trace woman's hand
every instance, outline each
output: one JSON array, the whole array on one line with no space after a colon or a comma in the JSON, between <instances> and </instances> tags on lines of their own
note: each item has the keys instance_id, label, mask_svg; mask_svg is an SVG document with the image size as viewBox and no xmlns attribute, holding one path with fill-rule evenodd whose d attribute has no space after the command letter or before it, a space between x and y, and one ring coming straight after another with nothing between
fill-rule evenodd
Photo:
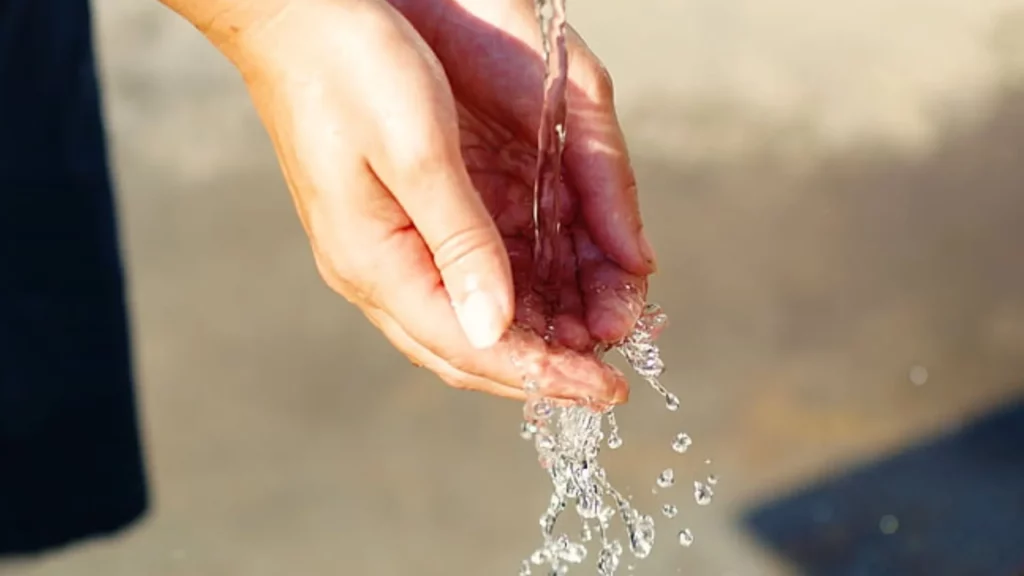
<instances>
[{"instance_id":1,"label":"woman's hand","mask_svg":"<svg viewBox=\"0 0 1024 576\"><path fill-rule=\"evenodd\" d=\"M274 145L320 271L328 285L354 303L412 362L429 368L451 385L521 399L524 373L550 395L612 403L624 401L628 390L622 375L593 357L594 346L621 340L634 324L654 265L652 252L642 233L633 176L613 107L611 89L604 69L573 32L570 39L570 98L562 215L562 286L555 301L544 310L532 287L532 195L543 76L540 37L531 0L269 0L258 2L167 0L209 36L240 69ZM513 319L533 329L504 336ZM550 328L544 313L554 314Z\"/></svg>"}]
</instances>

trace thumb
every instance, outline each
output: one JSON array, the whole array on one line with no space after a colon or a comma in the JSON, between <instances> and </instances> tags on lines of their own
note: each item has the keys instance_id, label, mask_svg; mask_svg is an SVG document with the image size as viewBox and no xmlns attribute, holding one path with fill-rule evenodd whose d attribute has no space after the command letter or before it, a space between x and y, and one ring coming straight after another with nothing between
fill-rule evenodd
<instances>
[{"instance_id":1,"label":"thumb","mask_svg":"<svg viewBox=\"0 0 1024 576\"><path fill-rule=\"evenodd\" d=\"M459 322L469 342L476 348L487 348L497 343L511 322L514 309L514 291L507 252L493 220L473 186L460 160L430 161L430 167L404 168L396 173L397 178L381 178L383 182L403 208L431 253Z\"/></svg>"},{"instance_id":2,"label":"thumb","mask_svg":"<svg viewBox=\"0 0 1024 576\"><path fill-rule=\"evenodd\" d=\"M429 249L461 326L469 342L476 348L487 348L497 343L512 321L514 309L514 290L507 252L493 220L467 173L459 145L458 118L455 103L442 68L429 48L416 42L408 46L416 53L404 55L402 67L381 72L390 90L375 96L372 107L379 129L378 140L368 156L372 170L401 206Z\"/></svg>"}]
</instances>

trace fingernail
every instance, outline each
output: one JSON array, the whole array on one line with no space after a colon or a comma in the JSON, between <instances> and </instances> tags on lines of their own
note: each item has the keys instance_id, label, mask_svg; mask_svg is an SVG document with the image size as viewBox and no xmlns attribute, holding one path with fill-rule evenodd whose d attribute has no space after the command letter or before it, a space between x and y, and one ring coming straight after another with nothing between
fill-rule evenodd
<instances>
[{"instance_id":1,"label":"fingernail","mask_svg":"<svg viewBox=\"0 0 1024 576\"><path fill-rule=\"evenodd\" d=\"M629 395L630 390L628 384L623 384L615 389L612 399L612 405L620 405L624 404L628 401Z\"/></svg>"},{"instance_id":2,"label":"fingernail","mask_svg":"<svg viewBox=\"0 0 1024 576\"><path fill-rule=\"evenodd\" d=\"M482 290L471 290L461 303L454 306L457 317L468 340L476 349L483 349L490 348L500 340L504 332L503 315L498 301L489 293Z\"/></svg>"},{"instance_id":3,"label":"fingernail","mask_svg":"<svg viewBox=\"0 0 1024 576\"><path fill-rule=\"evenodd\" d=\"M643 231L641 230L637 239L639 249L645 261L649 263L655 271L657 269L657 265L653 247Z\"/></svg>"}]
</instances>

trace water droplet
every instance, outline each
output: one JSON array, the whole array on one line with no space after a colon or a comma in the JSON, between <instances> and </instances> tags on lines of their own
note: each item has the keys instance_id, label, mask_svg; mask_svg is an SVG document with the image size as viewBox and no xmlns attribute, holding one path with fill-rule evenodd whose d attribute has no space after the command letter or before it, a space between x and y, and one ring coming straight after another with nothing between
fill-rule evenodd
<instances>
[{"instance_id":1,"label":"water droplet","mask_svg":"<svg viewBox=\"0 0 1024 576\"><path fill-rule=\"evenodd\" d=\"M662 512L665 517L670 519L675 517L678 513L677 507L671 504L664 504L662 508Z\"/></svg>"},{"instance_id":2,"label":"water droplet","mask_svg":"<svg viewBox=\"0 0 1024 576\"><path fill-rule=\"evenodd\" d=\"M678 537L679 544L684 547L688 547L692 545L694 541L694 538L690 529L684 529L679 532Z\"/></svg>"},{"instance_id":3,"label":"water droplet","mask_svg":"<svg viewBox=\"0 0 1024 576\"><path fill-rule=\"evenodd\" d=\"M709 505L712 501L714 493L712 489L704 483L695 480L694 485L694 497L697 504L703 506Z\"/></svg>"},{"instance_id":4,"label":"water droplet","mask_svg":"<svg viewBox=\"0 0 1024 576\"><path fill-rule=\"evenodd\" d=\"M687 434L683 433L679 433L676 437L672 445L672 449L676 452L681 454L686 452L692 444L692 440Z\"/></svg>"},{"instance_id":5,"label":"water droplet","mask_svg":"<svg viewBox=\"0 0 1024 576\"><path fill-rule=\"evenodd\" d=\"M555 439L549 434L541 432L536 435L536 444L538 449L544 452L554 449L556 445Z\"/></svg>"},{"instance_id":6,"label":"water droplet","mask_svg":"<svg viewBox=\"0 0 1024 576\"><path fill-rule=\"evenodd\" d=\"M613 450L617 449L621 447L623 443L623 439L617 434L613 432L610 435L607 442L608 447Z\"/></svg>"},{"instance_id":7,"label":"water droplet","mask_svg":"<svg viewBox=\"0 0 1024 576\"><path fill-rule=\"evenodd\" d=\"M665 397L666 403L666 408L670 411L677 411L680 406L680 401L678 397L673 393L669 392Z\"/></svg>"},{"instance_id":8,"label":"water droplet","mask_svg":"<svg viewBox=\"0 0 1024 576\"><path fill-rule=\"evenodd\" d=\"M617 570L619 565L619 555L614 553L609 547L605 547L600 551L597 564L597 569L599 576L613 576Z\"/></svg>"},{"instance_id":9,"label":"water droplet","mask_svg":"<svg viewBox=\"0 0 1024 576\"><path fill-rule=\"evenodd\" d=\"M535 402L533 408L533 413L538 419L545 420L551 416L553 412L552 404L546 399L540 399Z\"/></svg>"},{"instance_id":10,"label":"water droplet","mask_svg":"<svg viewBox=\"0 0 1024 576\"><path fill-rule=\"evenodd\" d=\"M534 435L537 431L536 425L531 422L522 422L520 434L524 440L528 440L532 439Z\"/></svg>"},{"instance_id":11,"label":"water droplet","mask_svg":"<svg viewBox=\"0 0 1024 576\"><path fill-rule=\"evenodd\" d=\"M555 324L550 319L545 328L545 332L543 336L544 341L549 344L554 341L555 329Z\"/></svg>"},{"instance_id":12,"label":"water droplet","mask_svg":"<svg viewBox=\"0 0 1024 576\"><path fill-rule=\"evenodd\" d=\"M912 384L916 386L921 386L927 383L929 376L928 370L924 366L916 365L910 369L908 377Z\"/></svg>"},{"instance_id":13,"label":"water droplet","mask_svg":"<svg viewBox=\"0 0 1024 576\"><path fill-rule=\"evenodd\" d=\"M587 549L583 544L569 542L565 544L559 556L563 561L575 564L583 562L587 555Z\"/></svg>"},{"instance_id":14,"label":"water droplet","mask_svg":"<svg viewBox=\"0 0 1024 576\"><path fill-rule=\"evenodd\" d=\"M891 535L896 533L899 528L899 522L898 518L892 515L886 515L881 518L879 524L879 528L882 533L886 535Z\"/></svg>"},{"instance_id":15,"label":"water droplet","mask_svg":"<svg viewBox=\"0 0 1024 576\"><path fill-rule=\"evenodd\" d=\"M661 472L658 477L656 481L657 485L662 488L666 488L671 487L674 483L674 473L673 469L669 468Z\"/></svg>"},{"instance_id":16,"label":"water droplet","mask_svg":"<svg viewBox=\"0 0 1024 576\"><path fill-rule=\"evenodd\" d=\"M637 521L632 530L629 531L630 541L630 548L634 556L641 559L645 558L649 555L653 548L655 537L655 528L653 519L649 516L643 516Z\"/></svg>"},{"instance_id":17,"label":"water droplet","mask_svg":"<svg viewBox=\"0 0 1024 576\"><path fill-rule=\"evenodd\" d=\"M657 348L653 348L641 357L638 363L634 368L640 376L649 379L659 378L664 373L665 365L658 355Z\"/></svg>"},{"instance_id":18,"label":"water droplet","mask_svg":"<svg viewBox=\"0 0 1024 576\"><path fill-rule=\"evenodd\" d=\"M708 485L713 486L717 485L718 481L718 477L716 475L712 474L707 477L706 482Z\"/></svg>"},{"instance_id":19,"label":"water droplet","mask_svg":"<svg viewBox=\"0 0 1024 576\"><path fill-rule=\"evenodd\" d=\"M609 433L608 444L609 448L614 450L620 448L623 442L619 432L619 428L615 414L612 410L607 411L607 417L609 428Z\"/></svg>"},{"instance_id":20,"label":"water droplet","mask_svg":"<svg viewBox=\"0 0 1024 576\"><path fill-rule=\"evenodd\" d=\"M590 524L585 522L582 527L581 532L580 538L582 542L588 542L592 541L593 537L593 533Z\"/></svg>"},{"instance_id":21,"label":"water droplet","mask_svg":"<svg viewBox=\"0 0 1024 576\"><path fill-rule=\"evenodd\" d=\"M531 576L531 571L529 561L523 560L519 572L519 576Z\"/></svg>"},{"instance_id":22,"label":"water droplet","mask_svg":"<svg viewBox=\"0 0 1024 576\"><path fill-rule=\"evenodd\" d=\"M712 460L710 459L706 459L704 463L706 464L704 465L710 465L712 464Z\"/></svg>"}]
</instances>

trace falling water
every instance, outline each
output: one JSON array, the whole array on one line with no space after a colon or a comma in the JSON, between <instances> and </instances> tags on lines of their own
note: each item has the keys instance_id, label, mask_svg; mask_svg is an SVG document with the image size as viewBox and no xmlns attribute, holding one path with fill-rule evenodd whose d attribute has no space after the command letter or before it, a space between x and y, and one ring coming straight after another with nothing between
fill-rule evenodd
<instances>
[{"instance_id":1,"label":"falling water","mask_svg":"<svg viewBox=\"0 0 1024 576\"><path fill-rule=\"evenodd\" d=\"M613 486L598 458L603 443L613 450L624 444L613 412L586 405L559 405L544 397L535 382L526 380L524 388L528 395L521 435L534 443L540 462L552 479L553 491L548 506L540 519L542 543L522 564L519 575L525 576L542 567L546 574L566 574L571 566L585 561L589 553L588 544L597 539L597 571L600 576L613 576L619 567L625 548L638 560L650 556L656 536L654 518L635 509L626 496ZM565 33L566 25L565 0L536 0L537 17L541 28L545 63L544 102L538 134L538 160L534 197L535 243L534 247L535 285L546 300L557 294L559 251L559 199L562 189L562 157L566 134L568 63ZM669 412L679 410L680 400L658 381L665 368L655 341L668 319L657 305L646 304L630 336L613 348L663 399ZM582 526L577 537L555 532L559 518L567 508L575 512ZM711 502L711 482L695 484L694 498L700 505ZM670 467L657 476L656 486L667 489L675 485L675 473ZM683 433L676 436L671 449L682 455L693 441ZM623 524L627 541L625 546L611 533L612 523L617 517ZM689 529L683 528L677 532L680 546L689 546L694 539ZM667 519L677 518L678 507L668 502L660 510Z\"/></svg>"},{"instance_id":2,"label":"falling water","mask_svg":"<svg viewBox=\"0 0 1024 576\"><path fill-rule=\"evenodd\" d=\"M562 159L566 133L565 126L567 109L566 88L568 80L568 60L565 33L566 23L565 0L536 0L537 18L540 24L546 70L544 82L544 97L538 135L538 155L534 193L533 214L535 225L534 265L536 285L545 288L544 292L548 295L555 293L558 279L559 223L562 168Z\"/></svg>"}]
</instances>

